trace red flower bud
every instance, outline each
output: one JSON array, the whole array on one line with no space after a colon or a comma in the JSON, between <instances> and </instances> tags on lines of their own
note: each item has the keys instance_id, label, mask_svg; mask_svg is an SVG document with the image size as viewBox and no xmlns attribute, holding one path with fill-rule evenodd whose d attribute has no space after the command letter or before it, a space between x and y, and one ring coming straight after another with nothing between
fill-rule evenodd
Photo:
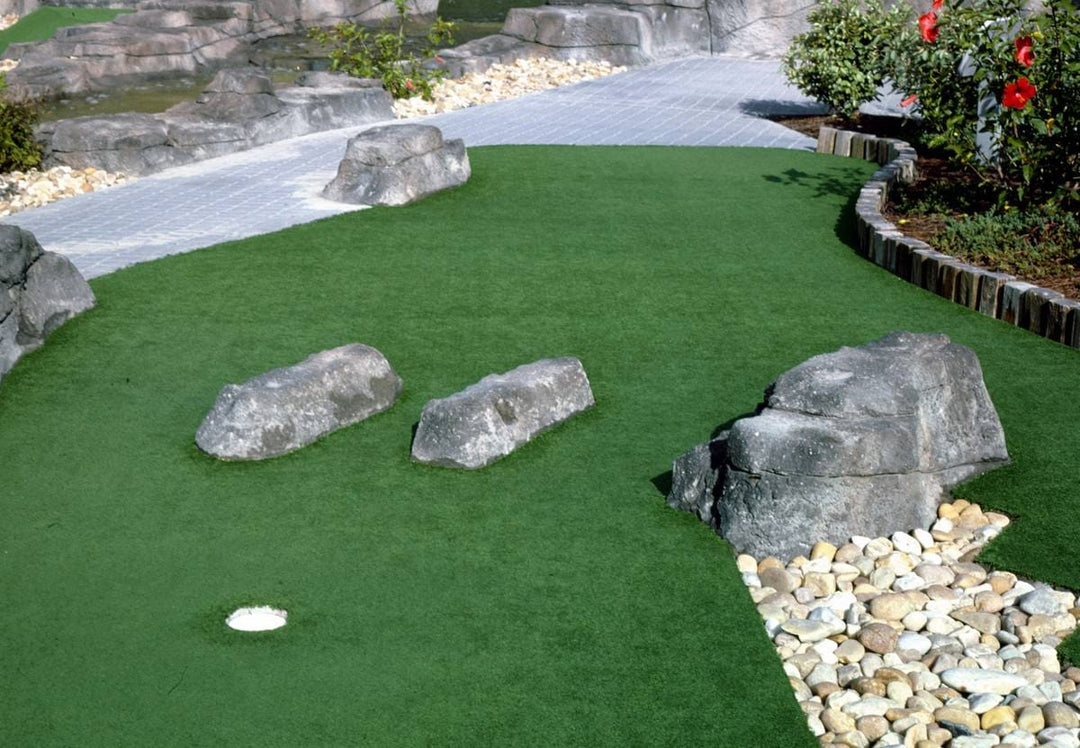
<instances>
[{"instance_id":1,"label":"red flower bud","mask_svg":"<svg viewBox=\"0 0 1080 748\"><path fill-rule=\"evenodd\" d=\"M938 38L937 19L937 15L932 10L919 17L918 22L921 35L925 42L932 43Z\"/></svg>"},{"instance_id":2,"label":"red flower bud","mask_svg":"<svg viewBox=\"0 0 1080 748\"><path fill-rule=\"evenodd\" d=\"M937 11L941 10L944 4L944 0L933 0L932 5L933 11Z\"/></svg>"},{"instance_id":3,"label":"red flower bud","mask_svg":"<svg viewBox=\"0 0 1080 748\"><path fill-rule=\"evenodd\" d=\"M918 99L918 97L915 93L905 98L900 102L900 107L904 108L908 107L915 103Z\"/></svg>"},{"instance_id":4,"label":"red flower bud","mask_svg":"<svg viewBox=\"0 0 1080 748\"><path fill-rule=\"evenodd\" d=\"M1032 46L1033 41L1031 36L1025 36L1021 37L1017 37L1015 41L1016 51L1016 58L1017 62L1025 67L1030 67L1034 61Z\"/></svg>"}]
</instances>

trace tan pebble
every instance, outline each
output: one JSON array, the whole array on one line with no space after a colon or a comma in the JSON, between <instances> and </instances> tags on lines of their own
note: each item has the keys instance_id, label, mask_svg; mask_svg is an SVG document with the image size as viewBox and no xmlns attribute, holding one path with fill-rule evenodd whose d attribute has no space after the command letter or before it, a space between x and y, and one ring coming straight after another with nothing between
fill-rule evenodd
<instances>
[{"instance_id":1,"label":"tan pebble","mask_svg":"<svg viewBox=\"0 0 1080 748\"><path fill-rule=\"evenodd\" d=\"M1002 610L1005 605L1004 601L1000 594L993 592L981 592L974 597L974 601L976 610L991 613L996 613Z\"/></svg>"},{"instance_id":2,"label":"tan pebble","mask_svg":"<svg viewBox=\"0 0 1080 748\"><path fill-rule=\"evenodd\" d=\"M858 640L868 651L883 654L894 651L898 637L898 632L886 624L877 623L864 626L856 635Z\"/></svg>"},{"instance_id":3,"label":"tan pebble","mask_svg":"<svg viewBox=\"0 0 1080 748\"><path fill-rule=\"evenodd\" d=\"M830 732L837 733L847 732L856 729L856 722L854 718L838 709L833 709L829 708L821 712L820 717L823 724Z\"/></svg>"},{"instance_id":4,"label":"tan pebble","mask_svg":"<svg viewBox=\"0 0 1080 748\"><path fill-rule=\"evenodd\" d=\"M862 553L858 546L851 543L847 543L838 548L834 556L834 561L841 563L849 563L855 559L862 555Z\"/></svg>"},{"instance_id":5,"label":"tan pebble","mask_svg":"<svg viewBox=\"0 0 1080 748\"><path fill-rule=\"evenodd\" d=\"M773 568L784 570L784 564L777 558L772 555L761 560L758 564L757 572L760 576L766 569Z\"/></svg>"},{"instance_id":6,"label":"tan pebble","mask_svg":"<svg viewBox=\"0 0 1080 748\"><path fill-rule=\"evenodd\" d=\"M981 715L981 726L983 730L989 730L998 725L1004 723L1015 723L1016 719L1016 714L1010 706L1004 705L995 706Z\"/></svg>"},{"instance_id":7,"label":"tan pebble","mask_svg":"<svg viewBox=\"0 0 1080 748\"><path fill-rule=\"evenodd\" d=\"M1012 521L1005 515L995 512L985 512L984 515L988 522L994 526L1004 528Z\"/></svg>"},{"instance_id":8,"label":"tan pebble","mask_svg":"<svg viewBox=\"0 0 1080 748\"><path fill-rule=\"evenodd\" d=\"M1017 576L1009 572L995 571L988 576L988 581L994 593L1002 595L1013 587L1017 580Z\"/></svg>"},{"instance_id":9,"label":"tan pebble","mask_svg":"<svg viewBox=\"0 0 1080 748\"><path fill-rule=\"evenodd\" d=\"M885 594L871 601L870 612L874 618L890 621L898 621L916 608L909 598L902 594Z\"/></svg>"},{"instance_id":10,"label":"tan pebble","mask_svg":"<svg viewBox=\"0 0 1080 748\"><path fill-rule=\"evenodd\" d=\"M758 566L756 561L753 557L746 554L740 554L736 560L737 569L742 573L758 573Z\"/></svg>"},{"instance_id":11,"label":"tan pebble","mask_svg":"<svg viewBox=\"0 0 1080 748\"><path fill-rule=\"evenodd\" d=\"M947 730L938 726L928 726L927 731L928 740L939 746L944 745L952 738L952 734Z\"/></svg>"},{"instance_id":12,"label":"tan pebble","mask_svg":"<svg viewBox=\"0 0 1080 748\"><path fill-rule=\"evenodd\" d=\"M960 514L960 510L953 504L942 503L938 507L937 512L937 516L942 519L956 520Z\"/></svg>"},{"instance_id":13,"label":"tan pebble","mask_svg":"<svg viewBox=\"0 0 1080 748\"><path fill-rule=\"evenodd\" d=\"M1020 728L1033 734L1042 730L1045 726L1045 722L1042 710L1037 706L1032 705L1021 709L1015 720Z\"/></svg>"},{"instance_id":14,"label":"tan pebble","mask_svg":"<svg viewBox=\"0 0 1080 748\"><path fill-rule=\"evenodd\" d=\"M889 731L889 723L882 717L874 715L870 715L859 718L856 722L856 729L867 737L870 741L874 741L882 737L885 733Z\"/></svg>"},{"instance_id":15,"label":"tan pebble","mask_svg":"<svg viewBox=\"0 0 1080 748\"><path fill-rule=\"evenodd\" d=\"M947 722L961 725L972 731L979 730L981 723L979 716L967 709L959 707L952 707L946 706L935 710L934 715L935 720L939 723Z\"/></svg>"},{"instance_id":16,"label":"tan pebble","mask_svg":"<svg viewBox=\"0 0 1080 748\"><path fill-rule=\"evenodd\" d=\"M831 562L834 558L838 549L836 546L828 542L820 541L813 546L810 555L810 560L826 559Z\"/></svg>"},{"instance_id":17,"label":"tan pebble","mask_svg":"<svg viewBox=\"0 0 1080 748\"><path fill-rule=\"evenodd\" d=\"M813 685L811 688L812 693L823 700L833 693L843 689L836 683L824 681Z\"/></svg>"}]
</instances>

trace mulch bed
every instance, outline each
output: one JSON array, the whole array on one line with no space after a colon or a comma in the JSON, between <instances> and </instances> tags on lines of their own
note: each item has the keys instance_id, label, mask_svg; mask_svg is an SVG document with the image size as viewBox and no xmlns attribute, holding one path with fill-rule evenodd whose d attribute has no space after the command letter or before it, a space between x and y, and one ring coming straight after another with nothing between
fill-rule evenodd
<instances>
[{"instance_id":1,"label":"mulch bed","mask_svg":"<svg viewBox=\"0 0 1080 748\"><path fill-rule=\"evenodd\" d=\"M914 124L908 121L887 117L864 116L857 122L830 115L812 116L776 116L769 119L816 139L821 126L828 126L914 142L916 135ZM978 198L979 188L978 181L971 173L959 170L939 155L920 155L916 163L918 179L904 188L908 204L913 204L944 181L969 185L968 196L976 196L968 209L969 213L986 211L993 207L993 201L989 195ZM946 215L914 213L898 206L891 199L883 211L883 215L907 235L936 246L935 241L946 225ZM1046 275L1036 279L1020 278L1037 285L1057 291L1072 299L1080 300L1080 268L1068 263L1054 263L1046 268ZM1011 272L982 264L987 270ZM949 217L962 217L962 213L956 210Z\"/></svg>"}]
</instances>

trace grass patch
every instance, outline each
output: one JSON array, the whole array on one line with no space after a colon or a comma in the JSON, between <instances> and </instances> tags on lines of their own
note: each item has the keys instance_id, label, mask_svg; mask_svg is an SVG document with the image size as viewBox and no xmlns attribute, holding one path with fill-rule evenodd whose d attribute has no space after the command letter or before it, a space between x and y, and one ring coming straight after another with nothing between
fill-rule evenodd
<instances>
[{"instance_id":1,"label":"grass patch","mask_svg":"<svg viewBox=\"0 0 1080 748\"><path fill-rule=\"evenodd\" d=\"M441 0L438 11L443 18L450 19L459 19L469 21L500 21L504 20L509 10L516 7L529 7L543 5L546 0Z\"/></svg>"},{"instance_id":2,"label":"grass patch","mask_svg":"<svg viewBox=\"0 0 1080 748\"><path fill-rule=\"evenodd\" d=\"M889 275L852 253L850 207L872 164L805 153L737 149L504 147L471 149L474 176L466 186L405 208L364 211L135 267L94 281L100 307L60 329L46 347L22 361L0 386L0 451L5 460L0 506L0 593L5 649L0 743L13 744L217 743L271 733L282 743L813 746L728 547L694 518L669 510L651 481L716 426L753 408L774 376L815 354L869 341L893 329L943 332L976 349L1016 462L973 485L965 494L1020 518L985 554L998 564L1078 589L1080 570L1060 562L1073 551L1080 503L1073 446L1080 437L1077 352L946 303ZM192 435L222 386L352 340L378 346L406 381L396 407L289 456L256 464L220 464L195 449ZM563 354L582 358L599 405L486 470L462 473L410 463L410 433L424 402L525 362ZM223 632L225 612L246 604L271 604L291 611L287 628L252 639Z\"/></svg>"},{"instance_id":3,"label":"grass patch","mask_svg":"<svg viewBox=\"0 0 1080 748\"><path fill-rule=\"evenodd\" d=\"M38 9L20 19L16 24L0 32L0 54L11 44L38 41L51 38L58 29L62 27L111 21L119 14L134 12L129 9L103 8L78 8L45 6Z\"/></svg>"}]
</instances>

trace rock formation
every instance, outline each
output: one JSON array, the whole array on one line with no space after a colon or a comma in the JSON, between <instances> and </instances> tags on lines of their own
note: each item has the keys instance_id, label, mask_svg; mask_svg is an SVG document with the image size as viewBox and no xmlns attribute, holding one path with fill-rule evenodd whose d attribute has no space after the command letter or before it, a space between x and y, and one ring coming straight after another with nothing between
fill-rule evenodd
<instances>
[{"instance_id":1,"label":"rock formation","mask_svg":"<svg viewBox=\"0 0 1080 748\"><path fill-rule=\"evenodd\" d=\"M617 65L634 65L661 59L690 55L727 54L748 57L778 57L784 53L794 35L806 29L806 15L816 0L653 0L617 2L582 2L578 0L556 0L545 6L511 9L500 33L439 52L451 74L482 70L496 62L509 62L521 57L549 57L566 60L604 60Z\"/></svg>"},{"instance_id":2,"label":"rock formation","mask_svg":"<svg viewBox=\"0 0 1080 748\"><path fill-rule=\"evenodd\" d=\"M446 398L429 401L424 407L412 446L412 460L438 466L472 469L482 468L507 455L542 432L593 406L594 401L589 382L580 361L574 357L543 360L521 366L503 374L490 375L465 389Z\"/></svg>"},{"instance_id":3,"label":"rock formation","mask_svg":"<svg viewBox=\"0 0 1080 748\"><path fill-rule=\"evenodd\" d=\"M35 97L47 98L96 91L185 75L210 73L223 68L247 64L250 46L261 40L287 34L303 33L305 28L330 25L344 19L367 23L391 17L396 11L391 0L236 0L222 3L208 0L146 0L136 3L115 3L119 5L134 5L135 13L119 15L113 22L60 28L49 41L9 45L4 56L20 60L19 66L8 74L8 83ZM411 12L418 14L435 13L438 0L410 0Z\"/></svg>"},{"instance_id":4,"label":"rock formation","mask_svg":"<svg viewBox=\"0 0 1080 748\"><path fill-rule=\"evenodd\" d=\"M403 383L384 356L375 348L361 344L351 344L315 354L295 365L266 372L239 385L226 385L196 433L195 440L200 449L222 460L261 460L294 451L329 433L353 424L391 407L402 391Z\"/></svg>"},{"instance_id":5,"label":"rock formation","mask_svg":"<svg viewBox=\"0 0 1080 748\"><path fill-rule=\"evenodd\" d=\"M952 486L1009 461L1002 428L984 384L978 360L970 349L950 342L946 336L893 333L871 344L817 356L780 376L766 391L766 400L757 415L740 420L709 444L692 450L675 462L669 505L697 513L741 551L760 556L775 555L788 558L809 552L806 537L842 542L854 535L878 536L896 527L928 527L935 517L936 508Z\"/></svg>"},{"instance_id":6,"label":"rock formation","mask_svg":"<svg viewBox=\"0 0 1080 748\"><path fill-rule=\"evenodd\" d=\"M329 199L353 204L395 206L414 202L438 191L460 185L467 181L471 173L467 154L462 140L443 141L441 131L432 125L406 124L371 128L350 139L336 176L325 188L323 195Z\"/></svg>"},{"instance_id":7,"label":"rock formation","mask_svg":"<svg viewBox=\"0 0 1080 748\"><path fill-rule=\"evenodd\" d=\"M11 225L0 225L0 380L23 355L43 345L46 337L70 318L91 308L96 303L91 289L71 262L59 254L44 251L32 233Z\"/></svg>"},{"instance_id":8,"label":"rock formation","mask_svg":"<svg viewBox=\"0 0 1080 748\"><path fill-rule=\"evenodd\" d=\"M39 129L39 139L43 141L45 166L67 165L79 169L93 167L112 172L140 175L313 132L392 119L391 98L376 82L356 79L341 74L315 73L303 75L297 85L275 91L268 75L256 69L221 70L195 102L185 102L156 115L133 113L83 117L42 125Z\"/></svg>"}]
</instances>

